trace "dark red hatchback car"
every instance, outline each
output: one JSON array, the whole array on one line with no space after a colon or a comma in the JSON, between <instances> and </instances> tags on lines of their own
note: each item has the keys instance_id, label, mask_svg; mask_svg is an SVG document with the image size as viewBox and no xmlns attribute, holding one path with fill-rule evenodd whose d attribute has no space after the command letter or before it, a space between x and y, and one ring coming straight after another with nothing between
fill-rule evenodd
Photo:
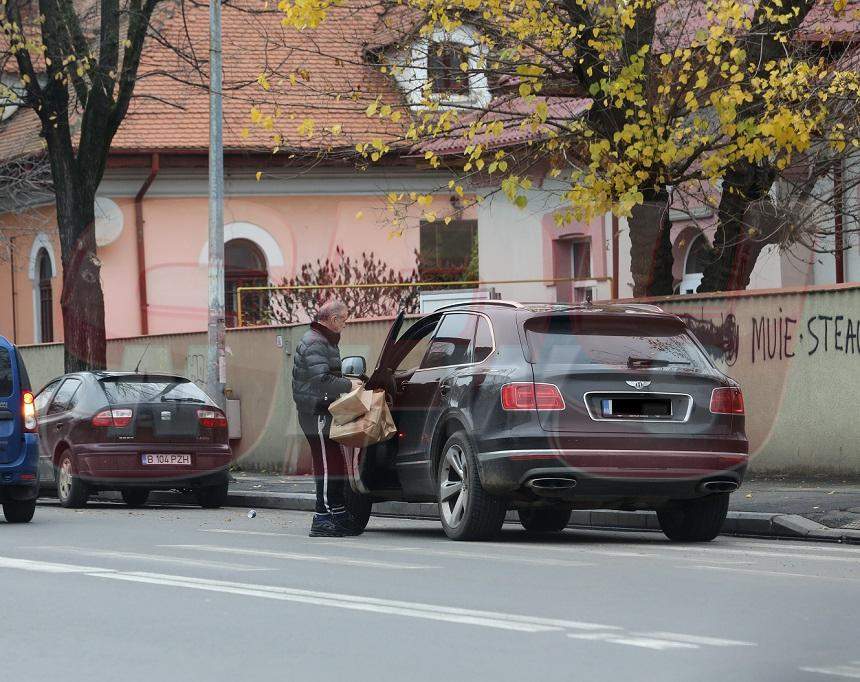
<instances>
[{"instance_id":1,"label":"dark red hatchback car","mask_svg":"<svg viewBox=\"0 0 860 682\"><path fill-rule=\"evenodd\" d=\"M112 372L82 372L63 376L47 384L35 398L40 435L40 475L44 486L55 485L60 503L66 507L82 507L91 494L103 490L119 490L127 505L134 507L145 504L151 490L192 490L201 506L214 509L226 503L231 456L226 416L204 392L188 379L173 375Z\"/></svg>"}]
</instances>

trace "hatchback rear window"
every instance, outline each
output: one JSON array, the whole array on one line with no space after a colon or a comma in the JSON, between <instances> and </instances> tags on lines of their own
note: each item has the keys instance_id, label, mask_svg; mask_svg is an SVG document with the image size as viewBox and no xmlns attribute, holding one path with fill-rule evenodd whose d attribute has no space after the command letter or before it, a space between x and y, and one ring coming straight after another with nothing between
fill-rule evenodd
<instances>
[{"instance_id":1,"label":"hatchback rear window","mask_svg":"<svg viewBox=\"0 0 860 682\"><path fill-rule=\"evenodd\" d=\"M601 365L651 368L658 367L701 370L712 368L710 363L692 339L682 323L671 320L650 320L639 317L603 317L579 315L533 317L524 324L533 361L538 364Z\"/></svg>"},{"instance_id":2,"label":"hatchback rear window","mask_svg":"<svg viewBox=\"0 0 860 682\"><path fill-rule=\"evenodd\" d=\"M145 378L138 379L122 377L123 378L104 378L101 382L110 403L115 404L154 402L185 402L207 404L209 401L205 393L192 382L187 380L174 380L164 379L152 380Z\"/></svg>"},{"instance_id":3,"label":"hatchback rear window","mask_svg":"<svg viewBox=\"0 0 860 682\"><path fill-rule=\"evenodd\" d=\"M10 397L13 391L13 385L12 362L10 353L7 348L0 348L0 397Z\"/></svg>"}]
</instances>

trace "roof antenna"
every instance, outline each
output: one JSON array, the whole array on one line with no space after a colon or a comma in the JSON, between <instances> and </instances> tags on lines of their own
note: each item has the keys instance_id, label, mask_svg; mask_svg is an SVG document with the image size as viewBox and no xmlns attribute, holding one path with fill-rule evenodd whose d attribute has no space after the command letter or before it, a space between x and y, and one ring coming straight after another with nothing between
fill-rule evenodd
<instances>
[{"instance_id":1,"label":"roof antenna","mask_svg":"<svg viewBox=\"0 0 860 682\"><path fill-rule=\"evenodd\" d=\"M145 356L148 351L151 344L151 343L152 342L148 343L139 360L134 370L134 373L138 373L139 368Z\"/></svg>"}]
</instances>

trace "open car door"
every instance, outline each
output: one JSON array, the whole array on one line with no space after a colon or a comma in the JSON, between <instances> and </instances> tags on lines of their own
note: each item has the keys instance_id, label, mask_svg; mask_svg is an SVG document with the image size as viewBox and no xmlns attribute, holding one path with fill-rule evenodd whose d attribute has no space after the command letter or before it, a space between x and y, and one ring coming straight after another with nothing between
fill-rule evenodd
<instances>
[{"instance_id":1,"label":"open car door","mask_svg":"<svg viewBox=\"0 0 860 682\"><path fill-rule=\"evenodd\" d=\"M393 374L393 369L391 361L396 343L404 322L405 316L405 311L401 309L391 326L382 347L375 367L367 384L368 389L382 388L390 395L394 393Z\"/></svg>"},{"instance_id":2,"label":"open car door","mask_svg":"<svg viewBox=\"0 0 860 682\"><path fill-rule=\"evenodd\" d=\"M355 492L371 496L378 499L398 499L400 495L400 487L393 464L397 446L397 435L385 442L364 448L343 447L347 458L347 469L350 485ZM367 389L382 389L386 391L390 403L395 387L391 363L396 343L405 319L405 311L401 310L391 325L378 357L376 365L367 383Z\"/></svg>"}]
</instances>

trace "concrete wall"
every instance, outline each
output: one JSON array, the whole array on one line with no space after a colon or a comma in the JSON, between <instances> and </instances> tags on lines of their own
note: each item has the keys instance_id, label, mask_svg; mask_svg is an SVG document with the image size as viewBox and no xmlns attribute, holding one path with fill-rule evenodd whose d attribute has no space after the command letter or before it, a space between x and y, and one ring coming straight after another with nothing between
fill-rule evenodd
<instances>
[{"instance_id":1,"label":"concrete wall","mask_svg":"<svg viewBox=\"0 0 860 682\"><path fill-rule=\"evenodd\" d=\"M299 326L231 330L227 331L228 382L227 389L232 397L240 399L243 438L233 443L234 450L244 467L287 472L308 472L310 465L304 438L299 432L291 394L292 352L308 327ZM203 388L205 384L206 333L153 335L145 338L117 339L108 341L108 368L119 370L133 370L146 350L141 370L172 372L187 376ZM352 322L344 333L341 347L342 355L363 355L373 365L391 322ZM63 372L62 344L23 346L22 351L34 388L39 388Z\"/></svg>"},{"instance_id":2,"label":"concrete wall","mask_svg":"<svg viewBox=\"0 0 860 682\"><path fill-rule=\"evenodd\" d=\"M701 295L653 299L666 310L684 316L722 370L739 381L746 397L747 429L751 444L752 470L758 473L809 475L824 473L851 476L860 475L860 421L856 404L860 382L860 284L767 292L737 292L722 296Z\"/></svg>"},{"instance_id":3,"label":"concrete wall","mask_svg":"<svg viewBox=\"0 0 860 682\"><path fill-rule=\"evenodd\" d=\"M658 302L668 311L684 316L722 369L741 383L746 398L747 428L751 442L752 470L757 473L802 475L860 475L860 421L857 417L857 388L860 383L860 285L769 293L743 292L720 296L669 297ZM287 472L308 471L304 439L298 432L290 391L292 353L306 326L228 330L228 389L241 400L243 438L234 445L244 467ZM205 334L195 333L110 341L108 363L111 368L133 370L147 344L151 345L141 366L146 369L179 372L202 384L205 380ZM373 366L389 325L387 321L351 323L343 335L342 354L363 354ZM24 356L35 386L40 386L62 371L61 345L24 347Z\"/></svg>"}]
</instances>

